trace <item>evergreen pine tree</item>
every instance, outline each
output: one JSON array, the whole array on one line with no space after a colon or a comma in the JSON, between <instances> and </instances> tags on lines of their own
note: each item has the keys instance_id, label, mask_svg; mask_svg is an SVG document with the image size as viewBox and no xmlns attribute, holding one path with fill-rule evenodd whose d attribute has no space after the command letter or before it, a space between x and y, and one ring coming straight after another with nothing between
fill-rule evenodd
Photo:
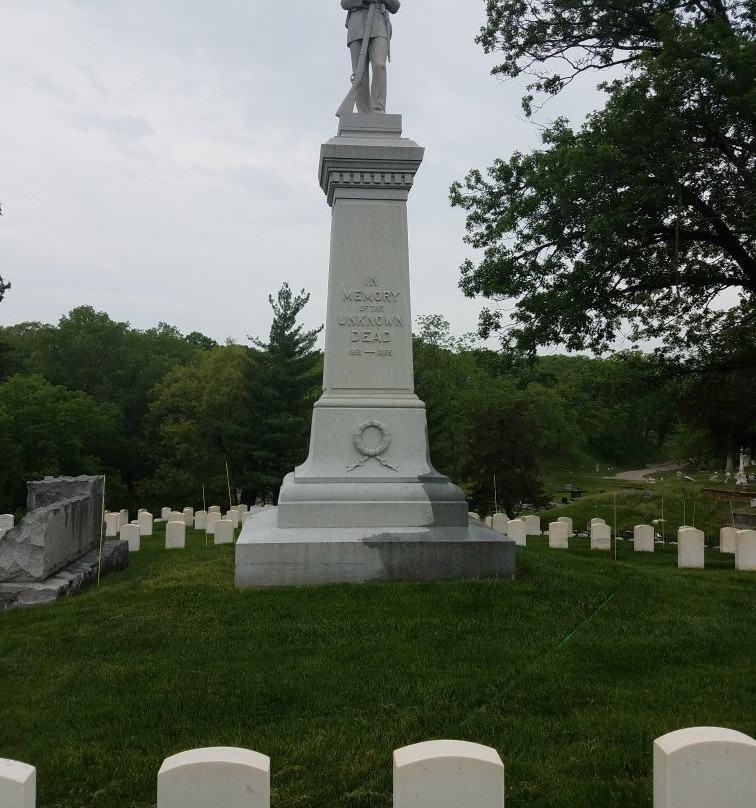
<instances>
[{"instance_id":1,"label":"evergreen pine tree","mask_svg":"<svg viewBox=\"0 0 756 808\"><path fill-rule=\"evenodd\" d=\"M307 458L312 406L319 392L322 376L322 354L312 349L322 328L306 331L302 324L297 324L297 318L310 297L303 289L296 297L285 282L274 299L272 295L268 297L274 313L268 343L249 336L253 346L249 352L248 406L250 421L243 440L245 452L244 465L241 476L246 493L275 500L284 476Z\"/></svg>"}]
</instances>

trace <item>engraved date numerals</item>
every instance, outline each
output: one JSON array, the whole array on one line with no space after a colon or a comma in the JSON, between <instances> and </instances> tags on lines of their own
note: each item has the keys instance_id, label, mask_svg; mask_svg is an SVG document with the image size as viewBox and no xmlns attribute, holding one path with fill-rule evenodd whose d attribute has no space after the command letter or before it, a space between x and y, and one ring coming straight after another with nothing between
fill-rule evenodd
<instances>
[{"instance_id":1,"label":"engraved date numerals","mask_svg":"<svg viewBox=\"0 0 756 808\"><path fill-rule=\"evenodd\" d=\"M366 350L362 349L354 348L349 350L349 356L368 356L389 357L393 357L393 349Z\"/></svg>"}]
</instances>

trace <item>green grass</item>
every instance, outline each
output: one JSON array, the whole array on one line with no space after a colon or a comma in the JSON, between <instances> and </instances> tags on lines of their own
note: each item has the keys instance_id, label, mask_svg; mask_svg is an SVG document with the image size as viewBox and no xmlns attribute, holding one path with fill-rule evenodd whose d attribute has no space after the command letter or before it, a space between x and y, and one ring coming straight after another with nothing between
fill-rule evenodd
<instances>
[{"instance_id":1,"label":"green grass","mask_svg":"<svg viewBox=\"0 0 756 808\"><path fill-rule=\"evenodd\" d=\"M674 550L665 547L653 555L634 555L628 542L619 542L617 561L611 553L590 553L587 540L573 540L570 551L550 551L544 538L518 549L518 581L234 590L232 547L205 547L204 537L190 533L188 550L166 552L160 535L146 541L125 572L105 577L100 588L46 608L0 614L0 754L38 767L38 808L145 807L155 804L157 771L164 757L195 746L232 745L254 749L272 757L273 806L391 806L391 751L407 744L441 737L468 740L496 747L506 764L507 808L651 807L652 739L691 724L725 726L756 736L755 600L756 575L734 572L732 557L708 550L705 571L677 570Z\"/></svg>"}]
</instances>

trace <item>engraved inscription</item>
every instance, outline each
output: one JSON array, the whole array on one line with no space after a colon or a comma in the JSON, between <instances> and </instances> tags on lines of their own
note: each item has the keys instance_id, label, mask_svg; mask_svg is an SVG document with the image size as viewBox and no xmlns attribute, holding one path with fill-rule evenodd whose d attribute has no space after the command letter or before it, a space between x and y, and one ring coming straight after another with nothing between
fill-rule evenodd
<instances>
[{"instance_id":1,"label":"engraved inscription","mask_svg":"<svg viewBox=\"0 0 756 808\"><path fill-rule=\"evenodd\" d=\"M392 329L405 328L403 317L391 312L392 307L401 301L402 291L383 288L377 276L367 275L362 278L363 289L343 290L341 302L346 309L338 314L337 319L339 326L349 329L349 343L360 344L360 348L353 347L348 352L350 356L370 356L391 357L394 352L385 349L379 350L379 346L384 346L392 341Z\"/></svg>"},{"instance_id":2,"label":"engraved inscription","mask_svg":"<svg viewBox=\"0 0 756 808\"><path fill-rule=\"evenodd\" d=\"M384 302L397 302L401 293L400 291L370 291L357 290L353 291L345 291L343 300L346 302L369 302L373 301L377 303Z\"/></svg>"},{"instance_id":3,"label":"engraved inscription","mask_svg":"<svg viewBox=\"0 0 756 808\"><path fill-rule=\"evenodd\" d=\"M401 318L397 316L381 315L366 315L339 315L339 325L343 326L362 327L403 327L404 324Z\"/></svg>"}]
</instances>

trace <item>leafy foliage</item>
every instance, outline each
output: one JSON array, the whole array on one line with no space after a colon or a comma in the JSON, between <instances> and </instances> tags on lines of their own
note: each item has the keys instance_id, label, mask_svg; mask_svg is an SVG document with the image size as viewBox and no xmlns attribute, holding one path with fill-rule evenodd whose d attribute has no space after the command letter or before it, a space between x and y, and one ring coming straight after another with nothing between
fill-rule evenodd
<instances>
[{"instance_id":1,"label":"leafy foliage","mask_svg":"<svg viewBox=\"0 0 756 808\"><path fill-rule=\"evenodd\" d=\"M429 330L427 317L421 321L421 336L414 337L415 389L426 404L431 457L435 466L463 486L471 503L481 513L492 513L494 502L493 478L496 474L497 502L514 512L522 502L541 503L544 476L557 471L588 469L596 462L641 465L658 458L676 427L680 402L688 380L662 375L655 360L637 352L625 352L608 359L560 356L540 357L531 363L512 363L508 357L485 350L454 350L444 347L455 343L443 318L434 318Z\"/></svg>"},{"instance_id":2,"label":"leafy foliage","mask_svg":"<svg viewBox=\"0 0 756 808\"><path fill-rule=\"evenodd\" d=\"M245 449L242 477L244 488L262 498L271 497L275 501L283 477L306 459L312 409L322 378L322 357L313 347L322 328L307 331L297 320L310 295L303 290L295 296L288 284L284 283L275 298L271 295L269 299L274 315L267 343L250 336L254 347L248 354L249 363L247 392L248 424L238 437Z\"/></svg>"},{"instance_id":3,"label":"leafy foliage","mask_svg":"<svg viewBox=\"0 0 756 808\"><path fill-rule=\"evenodd\" d=\"M633 339L657 337L675 354L702 343L723 326L722 292L736 297L742 320L756 317L756 205L754 201L756 158L756 47L753 22L746 4L733 0L681 4L666 2L606 4L569 0L565 3L489 0L488 22L479 39L486 50L502 50L505 59L495 72L511 76L530 71L535 77L532 89L556 93L580 72L628 63L629 74L603 86L608 102L575 133L562 118L542 132L543 149L494 162L486 177L476 169L451 187L451 203L468 211L466 242L485 251L479 265L465 261L460 285L467 295L515 301L510 324L499 309L486 309L480 320L482 334L501 329L504 344L534 355L538 345L563 344L569 349L607 350L629 320ZM567 67L567 73L549 72L554 62Z\"/></svg>"},{"instance_id":4,"label":"leafy foliage","mask_svg":"<svg viewBox=\"0 0 756 808\"><path fill-rule=\"evenodd\" d=\"M108 405L117 416L121 429L99 456L104 467L117 470L125 488L117 488L112 473L107 487L128 506L137 482L151 475L154 454L144 439L144 419L147 412L148 393L173 367L195 363L203 352L171 326L162 323L156 328L143 331L132 329L127 322L115 322L105 313L96 311L90 306L79 306L62 318L57 326L33 322L0 328L0 343L4 344L2 378L14 375L37 375L54 387L83 395L100 405ZM52 432L56 422L54 418L47 424L47 431ZM18 501L17 507L25 500L25 496Z\"/></svg>"},{"instance_id":5,"label":"leafy foliage","mask_svg":"<svg viewBox=\"0 0 756 808\"><path fill-rule=\"evenodd\" d=\"M492 504L512 516L526 503L539 508L547 504L539 466L539 454L537 450L538 428L531 409L524 400L520 400L510 404L502 404L495 408L479 408L473 411L468 437L469 443L464 465L466 479L471 481L469 496L473 509L484 513L493 512Z\"/></svg>"},{"instance_id":6,"label":"leafy foliage","mask_svg":"<svg viewBox=\"0 0 756 808\"><path fill-rule=\"evenodd\" d=\"M752 457L756 457L756 317L744 322L738 319L737 313L731 312L725 319L723 327L712 339L704 343L685 360L664 363L663 368L668 377L678 379L684 394L680 399L679 410L681 421L676 434L676 459L687 461L693 459L706 465L714 458L729 457L736 470L740 447L750 447ZM721 469L723 464L717 463L716 468Z\"/></svg>"},{"instance_id":7,"label":"leafy foliage","mask_svg":"<svg viewBox=\"0 0 756 808\"><path fill-rule=\"evenodd\" d=\"M261 496L274 501L283 476L306 458L312 403L318 391L322 365L313 343L317 333L296 324L308 296L284 288L272 299L273 321L268 342L253 340L255 346L219 345L201 335L184 336L167 324L140 332L86 306L72 311L55 326L27 323L0 329L0 341L8 344L7 375L0 379L0 509L19 512L25 501L24 480L48 474L107 473L109 503L114 507L200 506L203 485L208 499L227 501L226 462L230 469L232 489L241 487L248 503ZM496 473L498 502L515 508L522 501L538 502L542 481L558 472L587 470L596 462L636 466L662 458L673 438L685 455L722 468L725 456L756 441L756 386L751 362L756 336L735 318L717 341L708 341L688 360L660 365L656 358L628 351L608 359L550 356L525 364L453 337L443 316L422 317L413 350L417 393L426 402L431 458L438 469L463 486L475 508L484 513L493 510L493 477ZM702 367L718 381L715 390L706 385Z\"/></svg>"},{"instance_id":8,"label":"leafy foliage","mask_svg":"<svg viewBox=\"0 0 756 808\"><path fill-rule=\"evenodd\" d=\"M239 345L217 346L204 354L198 365L179 366L170 371L152 390L145 425L147 442L155 459L155 471L139 484L139 492L149 502L200 502L203 487L208 498L223 502L227 501L226 461L233 469L241 464L240 450L233 436L238 430L243 429L248 419L245 398L247 379L247 349Z\"/></svg>"},{"instance_id":9,"label":"leafy foliage","mask_svg":"<svg viewBox=\"0 0 756 808\"><path fill-rule=\"evenodd\" d=\"M121 414L114 405L99 404L85 393L71 391L64 387L51 384L39 375L21 376L15 375L0 385L0 457L4 458L0 466L0 510L13 511L26 501L26 481L52 476L106 473L112 493L123 495L119 471L108 464L117 454L118 445L123 441Z\"/></svg>"}]
</instances>

